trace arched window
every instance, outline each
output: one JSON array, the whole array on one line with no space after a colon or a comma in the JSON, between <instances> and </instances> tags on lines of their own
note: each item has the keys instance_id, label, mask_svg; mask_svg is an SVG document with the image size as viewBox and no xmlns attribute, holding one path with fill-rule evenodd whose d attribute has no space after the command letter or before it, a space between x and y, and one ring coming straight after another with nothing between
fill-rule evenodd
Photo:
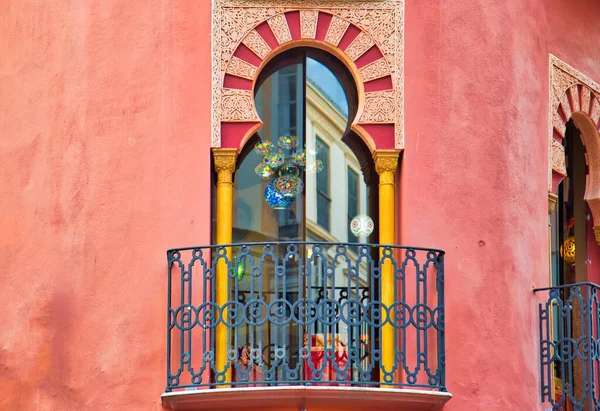
<instances>
[{"instance_id":1,"label":"arched window","mask_svg":"<svg viewBox=\"0 0 600 411\"><path fill-rule=\"evenodd\" d=\"M319 301L328 298L340 305L349 298L366 299L369 294L369 263L361 263L357 279L348 279L348 264L357 258L358 246L344 246L343 258L334 258L335 247L345 243L366 243L368 231L359 232L350 228L354 219L367 220L373 229L376 223L369 217L378 203L368 201L369 191L363 170L374 172L370 152L350 130L350 121L356 113L356 92L349 87L351 78L344 68L334 63L318 50L303 49L285 53L270 62L257 82L255 96L257 111L264 125L245 145L239 158L233 193L233 243L253 244L263 242L279 244L272 252L275 258L282 258L290 249L283 241L300 242L299 252L307 262L315 246L322 254L312 260L309 275L299 275L300 268L293 261L287 263L285 275L263 275L258 282L245 261L240 261L238 286L231 298L246 302L260 293L267 305L282 299L290 311L299 300ZM318 320L313 326L283 325L239 330L236 336L238 348L254 346L260 340L265 363L275 357L278 350L284 350L288 362L278 373L295 368L300 360L298 353L302 346L318 344L317 339L331 337L357 341L368 334L366 327L328 327ZM276 273L275 262L267 258L262 265L262 273ZM264 247L252 245L249 252L256 260L264 256ZM377 183L370 188L372 198L377 199ZM328 276L323 272L334 267L336 275ZM316 341L304 341L307 335Z\"/></svg>"},{"instance_id":2,"label":"arched window","mask_svg":"<svg viewBox=\"0 0 600 411\"><path fill-rule=\"evenodd\" d=\"M334 242L365 242L367 237L353 235L349 224L354 217L375 214L372 209L377 203L372 203L369 211L368 190L363 173L364 169L373 172L369 151L349 129L349 120L355 115L356 105L353 91L347 91L338 78L350 77L339 64L337 77L323 62L324 54L314 50L294 50L294 53L285 53L266 67L258 81L255 93L256 107L264 125L246 144L238 161L234 187L233 242L247 242L293 240L320 240Z\"/></svg>"}]
</instances>

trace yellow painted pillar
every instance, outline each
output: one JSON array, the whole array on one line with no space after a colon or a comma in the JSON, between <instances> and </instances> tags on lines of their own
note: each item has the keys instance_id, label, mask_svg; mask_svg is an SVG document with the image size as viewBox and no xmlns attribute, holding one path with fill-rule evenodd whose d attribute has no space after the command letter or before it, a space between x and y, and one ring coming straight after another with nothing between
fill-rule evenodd
<instances>
[{"instance_id":1,"label":"yellow painted pillar","mask_svg":"<svg viewBox=\"0 0 600 411\"><path fill-rule=\"evenodd\" d=\"M217 173L216 237L217 244L228 244L232 243L233 195L233 174L236 168L237 149L213 148L214 167ZM215 343L215 359L216 371L222 372L227 367L227 351L229 347L227 326L221 323L216 326ZM217 264L216 283L216 303L220 308L229 300L228 289L228 265L223 259ZM231 370L228 370L225 377L225 382L231 382ZM228 259L232 261L231 246L226 249ZM227 320L227 313L223 311L223 321Z\"/></svg>"},{"instance_id":2,"label":"yellow painted pillar","mask_svg":"<svg viewBox=\"0 0 600 411\"><path fill-rule=\"evenodd\" d=\"M379 176L379 243L385 245L394 244L396 240L395 235L395 188L399 154L399 150L376 150L373 155L376 171ZM394 366L395 358L395 351L394 340L395 328L390 324L386 324L382 327L381 340L381 361L380 382L385 383L383 370L390 372ZM394 304L394 273L393 264L388 261L381 266L380 294L381 302L386 308ZM380 258L384 250L380 249Z\"/></svg>"}]
</instances>

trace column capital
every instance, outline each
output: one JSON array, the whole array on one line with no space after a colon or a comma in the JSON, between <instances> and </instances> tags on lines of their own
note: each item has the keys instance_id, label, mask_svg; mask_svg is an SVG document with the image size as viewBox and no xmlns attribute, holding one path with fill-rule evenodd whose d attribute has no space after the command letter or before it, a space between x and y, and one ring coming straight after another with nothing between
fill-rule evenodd
<instances>
[{"instance_id":1,"label":"column capital","mask_svg":"<svg viewBox=\"0 0 600 411\"><path fill-rule=\"evenodd\" d=\"M224 171L232 174L236 168L237 153L237 149L231 148L212 148L215 171L216 170L218 174Z\"/></svg>"},{"instance_id":2,"label":"column capital","mask_svg":"<svg viewBox=\"0 0 600 411\"><path fill-rule=\"evenodd\" d=\"M556 208L558 197L558 196L552 193L548 193L548 214L551 215L553 214Z\"/></svg>"},{"instance_id":3,"label":"column capital","mask_svg":"<svg viewBox=\"0 0 600 411\"><path fill-rule=\"evenodd\" d=\"M385 172L390 172L395 173L398 167L398 161L401 150L375 150L373 153L373 157L375 164L375 168L376 172L380 175Z\"/></svg>"}]
</instances>

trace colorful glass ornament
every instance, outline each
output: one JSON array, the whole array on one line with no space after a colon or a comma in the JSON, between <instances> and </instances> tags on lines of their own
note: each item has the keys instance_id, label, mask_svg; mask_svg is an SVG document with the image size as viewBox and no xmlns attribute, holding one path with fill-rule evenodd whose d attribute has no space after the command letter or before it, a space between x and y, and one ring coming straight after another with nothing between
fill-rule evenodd
<instances>
[{"instance_id":1,"label":"colorful glass ornament","mask_svg":"<svg viewBox=\"0 0 600 411\"><path fill-rule=\"evenodd\" d=\"M272 180L265 188L264 196L265 200L270 207L274 209L285 209L289 207L295 200L295 196L285 196L276 190L274 186L276 180Z\"/></svg>"},{"instance_id":2,"label":"colorful glass ornament","mask_svg":"<svg viewBox=\"0 0 600 411\"><path fill-rule=\"evenodd\" d=\"M291 197L295 200L296 196L303 190L303 184L300 178L296 176L288 175L284 175L274 180L274 187L276 191L285 197Z\"/></svg>"},{"instance_id":3,"label":"colorful glass ornament","mask_svg":"<svg viewBox=\"0 0 600 411\"><path fill-rule=\"evenodd\" d=\"M266 180L267 179L274 175L275 173L271 166L270 166L263 161L256 166L254 170L256 174L258 174L261 178Z\"/></svg>"},{"instance_id":4,"label":"colorful glass ornament","mask_svg":"<svg viewBox=\"0 0 600 411\"><path fill-rule=\"evenodd\" d=\"M298 178L298 182L295 188L296 189L295 194L295 196L297 196L302 193L302 192L304 188L304 184L301 178Z\"/></svg>"},{"instance_id":5,"label":"colorful glass ornament","mask_svg":"<svg viewBox=\"0 0 600 411\"><path fill-rule=\"evenodd\" d=\"M280 167L284 163L285 159L282 153L278 152L279 153L272 154L267 157L265 157L264 162L271 167L274 171Z\"/></svg>"},{"instance_id":6,"label":"colorful glass ornament","mask_svg":"<svg viewBox=\"0 0 600 411\"><path fill-rule=\"evenodd\" d=\"M265 199L269 206L275 209L284 209L290 206L304 189L304 184L300 175L302 171L306 168L307 160L306 151L298 147L298 140L296 136L286 135L279 137L277 143L278 149L276 153L273 153L274 144L268 141L262 141L257 144L254 149L257 153L262 155L263 159L255 168L256 173L266 180L273 178L265 189L264 195ZM313 171L317 172L323 169L323 162L319 160L312 164ZM317 144L316 149L318 150L321 146Z\"/></svg>"},{"instance_id":7,"label":"colorful glass ornament","mask_svg":"<svg viewBox=\"0 0 600 411\"><path fill-rule=\"evenodd\" d=\"M270 155L272 150L272 143L269 141L262 141L262 140L254 147L254 151L258 154L263 156L264 157Z\"/></svg>"},{"instance_id":8,"label":"colorful glass ornament","mask_svg":"<svg viewBox=\"0 0 600 411\"><path fill-rule=\"evenodd\" d=\"M300 172L299 168L295 165L291 163L288 162L281 166L279 170L278 171L278 176L288 175L299 176Z\"/></svg>"},{"instance_id":9,"label":"colorful glass ornament","mask_svg":"<svg viewBox=\"0 0 600 411\"><path fill-rule=\"evenodd\" d=\"M372 219L368 216L364 215L354 217L351 221L350 226L350 230L355 237L365 236L369 236L373 232L374 228L374 224Z\"/></svg>"},{"instance_id":10,"label":"colorful glass ornament","mask_svg":"<svg viewBox=\"0 0 600 411\"><path fill-rule=\"evenodd\" d=\"M278 138L278 146L281 148L294 149L297 145L297 136L285 135Z\"/></svg>"},{"instance_id":11,"label":"colorful glass ornament","mask_svg":"<svg viewBox=\"0 0 600 411\"><path fill-rule=\"evenodd\" d=\"M240 280L243 278L245 271L245 260L243 257L242 260L238 263L237 268L237 279Z\"/></svg>"},{"instance_id":12,"label":"colorful glass ornament","mask_svg":"<svg viewBox=\"0 0 600 411\"><path fill-rule=\"evenodd\" d=\"M317 173L322 171L324 167L323 163L321 160L317 160L308 165L307 170L308 171L312 173Z\"/></svg>"},{"instance_id":13,"label":"colorful glass ornament","mask_svg":"<svg viewBox=\"0 0 600 411\"><path fill-rule=\"evenodd\" d=\"M299 167L304 168L306 165L306 152L303 150L299 152L295 151L293 155L293 160L295 164Z\"/></svg>"}]
</instances>

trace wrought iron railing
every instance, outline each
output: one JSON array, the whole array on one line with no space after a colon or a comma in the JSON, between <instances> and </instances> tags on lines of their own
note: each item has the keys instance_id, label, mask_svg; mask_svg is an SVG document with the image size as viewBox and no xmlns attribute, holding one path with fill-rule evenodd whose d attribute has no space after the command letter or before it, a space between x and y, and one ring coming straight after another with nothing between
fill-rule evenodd
<instances>
[{"instance_id":1,"label":"wrought iron railing","mask_svg":"<svg viewBox=\"0 0 600 411\"><path fill-rule=\"evenodd\" d=\"M217 387L295 385L387 386L445 390L444 299L444 251L411 247L305 242L275 242L181 248L168 251L167 385L166 390Z\"/></svg>"},{"instance_id":2,"label":"wrought iron railing","mask_svg":"<svg viewBox=\"0 0 600 411\"><path fill-rule=\"evenodd\" d=\"M537 289L535 293L544 293L544 302L539 304L540 361L541 369L541 401L551 405L552 410L577 411L600 409L600 399L598 382L600 375L600 339L599 335L600 319L599 286L592 283L576 283L568 285Z\"/></svg>"}]
</instances>

